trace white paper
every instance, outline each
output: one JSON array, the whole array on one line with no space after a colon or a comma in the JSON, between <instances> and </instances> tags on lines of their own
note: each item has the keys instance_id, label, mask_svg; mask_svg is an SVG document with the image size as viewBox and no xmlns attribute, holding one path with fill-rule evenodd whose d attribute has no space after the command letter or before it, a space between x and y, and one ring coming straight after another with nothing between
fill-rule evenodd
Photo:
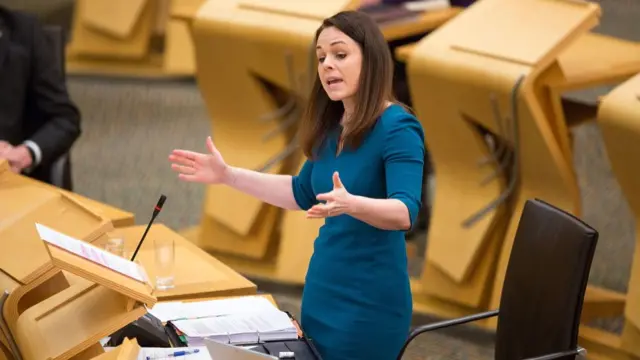
<instances>
[{"instance_id":1,"label":"white paper","mask_svg":"<svg viewBox=\"0 0 640 360\"><path fill-rule=\"evenodd\" d=\"M174 302L158 303L152 308L147 311L163 322L174 320L194 319L201 318L242 314L260 312L279 311L275 306L264 297L256 296L243 296L245 297L194 302Z\"/></svg>"},{"instance_id":2,"label":"white paper","mask_svg":"<svg viewBox=\"0 0 640 360\"><path fill-rule=\"evenodd\" d=\"M41 239L48 243L77 255L95 263L99 264L124 275L132 278L141 282L146 282L144 271L140 268L138 264L108 252L93 245L71 237L56 231L43 225L36 223L37 230Z\"/></svg>"},{"instance_id":3,"label":"white paper","mask_svg":"<svg viewBox=\"0 0 640 360\"><path fill-rule=\"evenodd\" d=\"M424 1L412 1L403 3L405 8L411 11L434 11L451 8L450 0L426 0Z\"/></svg>"},{"instance_id":4,"label":"white paper","mask_svg":"<svg viewBox=\"0 0 640 360\"><path fill-rule=\"evenodd\" d=\"M256 333L260 334L295 329L295 327L287 314L281 311L269 311L267 312L242 314L186 320L180 320L173 323L179 330L189 337L205 337L218 336L232 334L245 334Z\"/></svg>"},{"instance_id":5,"label":"white paper","mask_svg":"<svg viewBox=\"0 0 640 360\"><path fill-rule=\"evenodd\" d=\"M106 337L100 340L100 344L104 347L105 347L105 345L109 342L110 338L111 337Z\"/></svg>"},{"instance_id":6,"label":"white paper","mask_svg":"<svg viewBox=\"0 0 640 360\"><path fill-rule=\"evenodd\" d=\"M184 311L183 309L184 303L180 302L165 302L161 303L156 303L151 309L147 308L147 311L152 315L159 319L162 322L166 322L183 318Z\"/></svg>"},{"instance_id":7,"label":"white paper","mask_svg":"<svg viewBox=\"0 0 640 360\"><path fill-rule=\"evenodd\" d=\"M146 359L152 360L213 360L212 359L206 347L192 347L170 348L148 348L144 347L140 349L137 360L148 360ZM170 354L181 351L192 351L197 349L198 353L183 355L184 356L173 357L167 356Z\"/></svg>"}]
</instances>

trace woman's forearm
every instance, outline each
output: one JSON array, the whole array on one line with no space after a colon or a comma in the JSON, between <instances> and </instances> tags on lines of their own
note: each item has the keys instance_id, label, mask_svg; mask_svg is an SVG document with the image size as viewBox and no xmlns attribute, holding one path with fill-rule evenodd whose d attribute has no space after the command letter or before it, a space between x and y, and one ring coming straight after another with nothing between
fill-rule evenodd
<instances>
[{"instance_id":1,"label":"woman's forearm","mask_svg":"<svg viewBox=\"0 0 640 360\"><path fill-rule=\"evenodd\" d=\"M411 223L408 207L401 201L396 199L377 199L353 195L351 201L347 214L374 227L386 230L409 230Z\"/></svg>"},{"instance_id":2,"label":"woman's forearm","mask_svg":"<svg viewBox=\"0 0 640 360\"><path fill-rule=\"evenodd\" d=\"M299 208L293 194L292 183L292 176L288 175L283 175L267 174L245 169L234 167L229 167L225 181L225 184L239 191L257 198L262 201L278 207L290 210L299 210Z\"/></svg>"}]
</instances>

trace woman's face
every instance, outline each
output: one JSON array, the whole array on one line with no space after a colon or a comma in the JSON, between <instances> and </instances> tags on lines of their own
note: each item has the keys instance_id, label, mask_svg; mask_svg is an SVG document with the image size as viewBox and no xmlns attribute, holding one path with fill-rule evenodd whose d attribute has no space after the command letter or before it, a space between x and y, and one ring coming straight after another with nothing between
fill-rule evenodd
<instances>
[{"instance_id":1,"label":"woman's face","mask_svg":"<svg viewBox=\"0 0 640 360\"><path fill-rule=\"evenodd\" d=\"M347 101L352 100L358 90L359 80L362 64L362 52L359 45L352 39L335 27L328 27L322 31L318 37L317 42L316 54L319 61L318 70L318 74L324 89L332 101Z\"/></svg>"}]
</instances>

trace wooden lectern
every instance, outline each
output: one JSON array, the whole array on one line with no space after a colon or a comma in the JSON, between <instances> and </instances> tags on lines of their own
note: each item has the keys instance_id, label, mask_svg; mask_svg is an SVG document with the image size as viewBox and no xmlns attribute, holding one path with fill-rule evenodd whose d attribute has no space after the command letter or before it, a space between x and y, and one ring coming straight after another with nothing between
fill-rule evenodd
<instances>
[{"instance_id":1,"label":"wooden lectern","mask_svg":"<svg viewBox=\"0 0 640 360\"><path fill-rule=\"evenodd\" d=\"M111 218L120 224L126 224L133 221L133 215L116 209L11 172L6 161L0 159L0 196L2 203L0 210L0 240L3 250L0 254L0 291L7 291L8 295L1 310L5 321L10 329L15 329L19 317L29 308L69 288L69 283L75 280L86 283L82 278L53 266L51 260L34 227L36 222L59 229L76 238L89 242L99 238L113 228ZM2 339L3 346L10 349L10 340Z\"/></svg>"},{"instance_id":2,"label":"wooden lectern","mask_svg":"<svg viewBox=\"0 0 640 360\"><path fill-rule=\"evenodd\" d=\"M0 163L0 197L3 203L0 213L0 242L3 249L0 253L0 290L10 292L4 312L5 317L10 323L18 317L22 311L64 289L70 285L61 271L52 265L48 254L34 227L34 223L39 222L59 229L77 238L90 242L113 229L111 222L66 194L33 183L17 181L21 176L10 173L5 163Z\"/></svg>"},{"instance_id":3,"label":"wooden lectern","mask_svg":"<svg viewBox=\"0 0 640 360\"><path fill-rule=\"evenodd\" d=\"M100 249L82 241L69 238L60 239L48 237L45 246L53 264L57 269L66 271L84 279L86 283L78 283L30 307L20 315L11 329L23 360L70 359L86 359L91 358L103 352L99 340L118 330L146 313L146 307L152 307L157 302L143 268L132 262L107 253ZM113 258L120 259L117 263Z\"/></svg>"}]
</instances>

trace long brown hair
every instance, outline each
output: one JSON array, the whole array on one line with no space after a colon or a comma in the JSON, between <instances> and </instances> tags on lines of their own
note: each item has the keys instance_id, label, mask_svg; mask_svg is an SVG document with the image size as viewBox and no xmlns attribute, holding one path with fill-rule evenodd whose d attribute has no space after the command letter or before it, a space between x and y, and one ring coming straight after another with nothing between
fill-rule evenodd
<instances>
[{"instance_id":1,"label":"long brown hair","mask_svg":"<svg viewBox=\"0 0 640 360\"><path fill-rule=\"evenodd\" d=\"M358 43L362 52L362 67L359 80L358 90L356 94L355 108L348 126L342 136L344 147L356 148L360 145L368 130L372 128L385 107L387 101L396 102L393 92L393 60L386 40L375 22L367 15L361 12L353 11L344 11L324 20L316 32L313 46L314 50L320 33L326 28L334 27ZM332 101L324 90L318 74L316 74L309 98L308 104L301 123L299 138L305 155L309 158L314 158L317 151L326 138L328 133L338 125L344 112L344 107L342 101Z\"/></svg>"}]
</instances>

